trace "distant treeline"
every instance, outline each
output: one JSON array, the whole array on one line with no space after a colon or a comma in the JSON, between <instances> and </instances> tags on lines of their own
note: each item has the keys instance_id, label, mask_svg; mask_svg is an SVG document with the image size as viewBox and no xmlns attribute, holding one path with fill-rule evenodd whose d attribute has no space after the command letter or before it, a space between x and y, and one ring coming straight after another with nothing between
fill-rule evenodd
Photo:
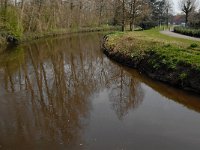
<instances>
[{"instance_id":1,"label":"distant treeline","mask_svg":"<svg viewBox=\"0 0 200 150\"><path fill-rule=\"evenodd\" d=\"M94 27L104 25L104 24L125 26L129 23L131 31L135 25L141 25L148 28L155 25L163 24L167 24L170 15L170 3L166 0L0 0L0 33L9 32L19 37L25 33L34 32L43 32L61 29L74 29L82 27Z\"/></svg>"}]
</instances>

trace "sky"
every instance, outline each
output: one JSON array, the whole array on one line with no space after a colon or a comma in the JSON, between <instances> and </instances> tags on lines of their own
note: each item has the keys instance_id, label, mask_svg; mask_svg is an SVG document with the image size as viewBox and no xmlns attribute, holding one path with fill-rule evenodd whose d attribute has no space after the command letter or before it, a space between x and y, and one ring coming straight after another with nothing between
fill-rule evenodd
<instances>
[{"instance_id":1,"label":"sky","mask_svg":"<svg viewBox=\"0 0 200 150\"><path fill-rule=\"evenodd\" d=\"M180 13L181 13L181 11L179 7L179 1L181 0L170 0L173 4L172 3L173 11L175 14ZM200 9L200 0L196 0L196 5L197 9Z\"/></svg>"},{"instance_id":2,"label":"sky","mask_svg":"<svg viewBox=\"0 0 200 150\"><path fill-rule=\"evenodd\" d=\"M171 0L173 4L172 3L173 8L173 12L176 14L181 12L179 6L178 2L179 4L179 0Z\"/></svg>"}]
</instances>

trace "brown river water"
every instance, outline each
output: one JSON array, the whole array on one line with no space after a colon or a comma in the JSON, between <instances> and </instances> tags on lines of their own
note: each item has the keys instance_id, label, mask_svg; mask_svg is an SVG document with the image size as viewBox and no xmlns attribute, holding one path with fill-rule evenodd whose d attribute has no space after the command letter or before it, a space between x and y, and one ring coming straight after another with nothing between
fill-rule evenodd
<instances>
[{"instance_id":1,"label":"brown river water","mask_svg":"<svg viewBox=\"0 0 200 150\"><path fill-rule=\"evenodd\" d=\"M108 150L199 150L200 146L200 96L193 93L189 93L152 80L139 73L135 70L124 67L108 59L101 51L101 42L102 34L94 33L89 33L85 34L74 34L54 39L47 39L31 43L14 48L10 48L0 54L0 150Z\"/></svg>"}]
</instances>

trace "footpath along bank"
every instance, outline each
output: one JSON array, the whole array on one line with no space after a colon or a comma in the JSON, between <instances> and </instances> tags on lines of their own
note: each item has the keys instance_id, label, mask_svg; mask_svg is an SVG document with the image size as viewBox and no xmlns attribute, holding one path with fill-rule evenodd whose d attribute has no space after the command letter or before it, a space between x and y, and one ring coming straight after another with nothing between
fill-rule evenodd
<instances>
[{"instance_id":1,"label":"footpath along bank","mask_svg":"<svg viewBox=\"0 0 200 150\"><path fill-rule=\"evenodd\" d=\"M105 54L112 59L120 63L130 67L138 69L141 72L146 74L150 77L154 79L168 83L171 85L184 89L200 93L200 42L185 39L181 39L161 34L158 29L147 30L149 31L144 31L124 32L126 33L119 32L115 32L104 37L103 48Z\"/></svg>"}]
</instances>

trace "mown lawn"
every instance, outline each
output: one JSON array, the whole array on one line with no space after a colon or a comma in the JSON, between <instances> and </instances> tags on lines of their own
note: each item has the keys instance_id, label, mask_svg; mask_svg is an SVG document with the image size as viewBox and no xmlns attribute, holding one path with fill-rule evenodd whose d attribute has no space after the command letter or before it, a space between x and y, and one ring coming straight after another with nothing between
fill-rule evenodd
<instances>
[{"instance_id":1,"label":"mown lawn","mask_svg":"<svg viewBox=\"0 0 200 150\"><path fill-rule=\"evenodd\" d=\"M181 63L188 64L197 69L200 70L200 42L198 41L194 41L186 39L182 39L168 36L160 33L160 28L157 28L153 29L144 31L124 32L125 33L119 32L115 32L109 35L107 41L105 45L114 51L118 51L127 55L129 55L132 57L136 57L141 58L148 53L154 53L158 56L159 63L161 62L164 64L168 65L169 68L176 68L177 64ZM158 61L155 60L155 62L152 62L155 67L160 67L158 66L157 65Z\"/></svg>"}]
</instances>

